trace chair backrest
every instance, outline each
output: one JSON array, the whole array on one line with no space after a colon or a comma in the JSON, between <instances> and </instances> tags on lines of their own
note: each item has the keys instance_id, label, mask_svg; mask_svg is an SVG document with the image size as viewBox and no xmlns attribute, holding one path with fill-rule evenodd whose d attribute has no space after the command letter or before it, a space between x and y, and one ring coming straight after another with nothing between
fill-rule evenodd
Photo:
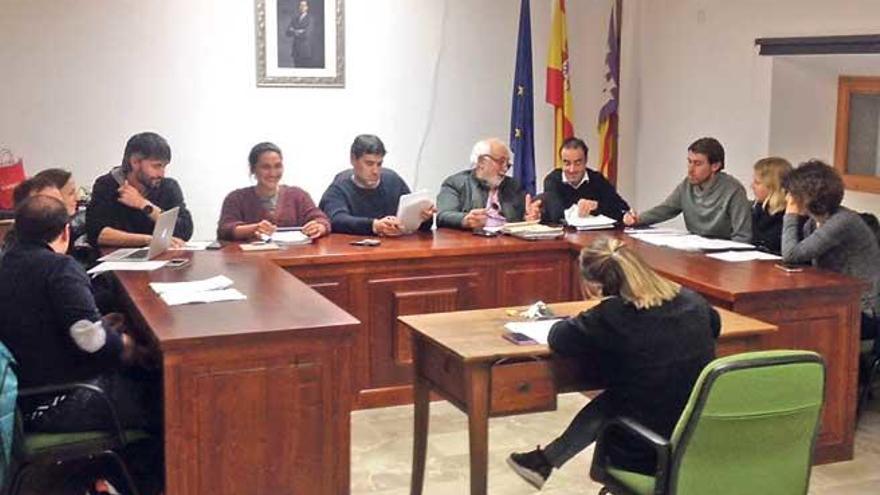
<instances>
[{"instance_id":1,"label":"chair backrest","mask_svg":"<svg viewBox=\"0 0 880 495\"><path fill-rule=\"evenodd\" d=\"M702 372L695 385L688 403L672 435L672 462L669 475L669 494L717 494L771 493L777 495L807 494L812 457L824 396L824 363L818 354L802 351L766 351L735 355L713 360Z\"/></svg>"},{"instance_id":2,"label":"chair backrest","mask_svg":"<svg viewBox=\"0 0 880 495\"><path fill-rule=\"evenodd\" d=\"M4 487L7 481L6 476L9 471L12 453L12 448L15 435L16 407L18 388L17 376L12 368L15 361L11 353L4 344L0 343L0 381L0 487Z\"/></svg>"}]
</instances>

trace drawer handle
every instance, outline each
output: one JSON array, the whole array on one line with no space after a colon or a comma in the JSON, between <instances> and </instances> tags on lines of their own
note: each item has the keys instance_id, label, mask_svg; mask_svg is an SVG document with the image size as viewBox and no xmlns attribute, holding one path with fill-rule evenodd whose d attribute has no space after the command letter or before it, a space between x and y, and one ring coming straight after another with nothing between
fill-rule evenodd
<instances>
[{"instance_id":1,"label":"drawer handle","mask_svg":"<svg viewBox=\"0 0 880 495\"><path fill-rule=\"evenodd\" d=\"M517 390L519 393L529 393L531 389L531 384L528 382L524 382L519 384L518 383Z\"/></svg>"}]
</instances>

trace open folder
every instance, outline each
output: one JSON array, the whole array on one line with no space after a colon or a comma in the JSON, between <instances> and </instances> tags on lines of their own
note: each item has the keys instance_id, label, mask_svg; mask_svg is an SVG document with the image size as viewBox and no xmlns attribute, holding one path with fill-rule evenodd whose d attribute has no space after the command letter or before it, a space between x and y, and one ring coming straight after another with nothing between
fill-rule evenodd
<instances>
[{"instance_id":1,"label":"open folder","mask_svg":"<svg viewBox=\"0 0 880 495\"><path fill-rule=\"evenodd\" d=\"M397 215L398 219L401 223L403 231L407 233L411 233L416 231L422 223L421 212L430 207L434 204L433 196L426 190L421 190L413 193L402 195L399 200Z\"/></svg>"}]
</instances>

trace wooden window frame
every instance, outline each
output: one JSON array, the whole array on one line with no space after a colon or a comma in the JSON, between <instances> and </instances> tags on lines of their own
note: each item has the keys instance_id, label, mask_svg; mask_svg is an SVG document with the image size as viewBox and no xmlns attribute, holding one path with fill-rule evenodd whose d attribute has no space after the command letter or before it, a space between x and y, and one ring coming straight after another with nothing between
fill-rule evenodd
<instances>
[{"instance_id":1,"label":"wooden window frame","mask_svg":"<svg viewBox=\"0 0 880 495\"><path fill-rule=\"evenodd\" d=\"M875 94L880 95L880 77L858 76L839 76L838 83L838 100L835 139L834 166L842 175L846 189L877 194L880 194L880 177L874 176L848 174L847 168L848 160L849 127L850 115L850 101L852 93L865 94Z\"/></svg>"}]
</instances>

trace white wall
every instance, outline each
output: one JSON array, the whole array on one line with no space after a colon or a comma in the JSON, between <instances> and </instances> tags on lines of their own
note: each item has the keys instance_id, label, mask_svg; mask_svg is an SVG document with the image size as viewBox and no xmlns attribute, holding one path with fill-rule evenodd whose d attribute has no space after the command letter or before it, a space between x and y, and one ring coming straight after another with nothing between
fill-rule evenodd
<instances>
[{"instance_id":1,"label":"white wall","mask_svg":"<svg viewBox=\"0 0 880 495\"><path fill-rule=\"evenodd\" d=\"M797 143L790 142L784 147L771 146L771 106L775 110L784 105L777 102L771 104L774 58L757 55L753 40L761 37L880 33L880 3L875 0L736 0L627 0L628 13L635 15L629 21L637 24L637 61L631 71L638 74L637 104L626 108L623 118L637 121L636 137L626 145L635 146L635 206L645 209L661 201L684 176L687 144L704 135L716 136L727 150L727 170L747 185L751 180L751 167L755 160L770 153L786 154L796 162L796 149L804 149L803 153L832 159L820 129L813 129ZM880 198L875 195L858 195L847 192L847 203L864 210L880 211ZM830 137L833 149L833 130Z\"/></svg>"},{"instance_id":2,"label":"white wall","mask_svg":"<svg viewBox=\"0 0 880 495\"><path fill-rule=\"evenodd\" d=\"M222 197L231 189L248 184L246 156L253 143L271 139L285 150L286 182L304 187L317 201L334 174L348 165L348 147L356 133L377 133L391 150L385 161L413 185L420 142L425 139L416 186L436 191L444 177L466 166L473 141L489 135L508 136L519 2L514 0L347 0L346 5L346 85L345 89L256 88L255 81L253 1L179 0L1 0L0 11L0 109L0 142L24 157L29 173L50 166L66 166L85 185L119 161L126 139L135 132L153 129L168 138L174 155L168 174L180 180L196 221L196 237L212 237ZM611 0L569 1L569 33L576 109L575 124L595 150L595 124L604 72L605 37ZM543 100L551 0L532 0L536 135L536 157L541 178L552 165L552 112ZM436 94L431 90L437 53L441 54ZM434 98L434 118L427 119Z\"/></svg>"}]
</instances>

